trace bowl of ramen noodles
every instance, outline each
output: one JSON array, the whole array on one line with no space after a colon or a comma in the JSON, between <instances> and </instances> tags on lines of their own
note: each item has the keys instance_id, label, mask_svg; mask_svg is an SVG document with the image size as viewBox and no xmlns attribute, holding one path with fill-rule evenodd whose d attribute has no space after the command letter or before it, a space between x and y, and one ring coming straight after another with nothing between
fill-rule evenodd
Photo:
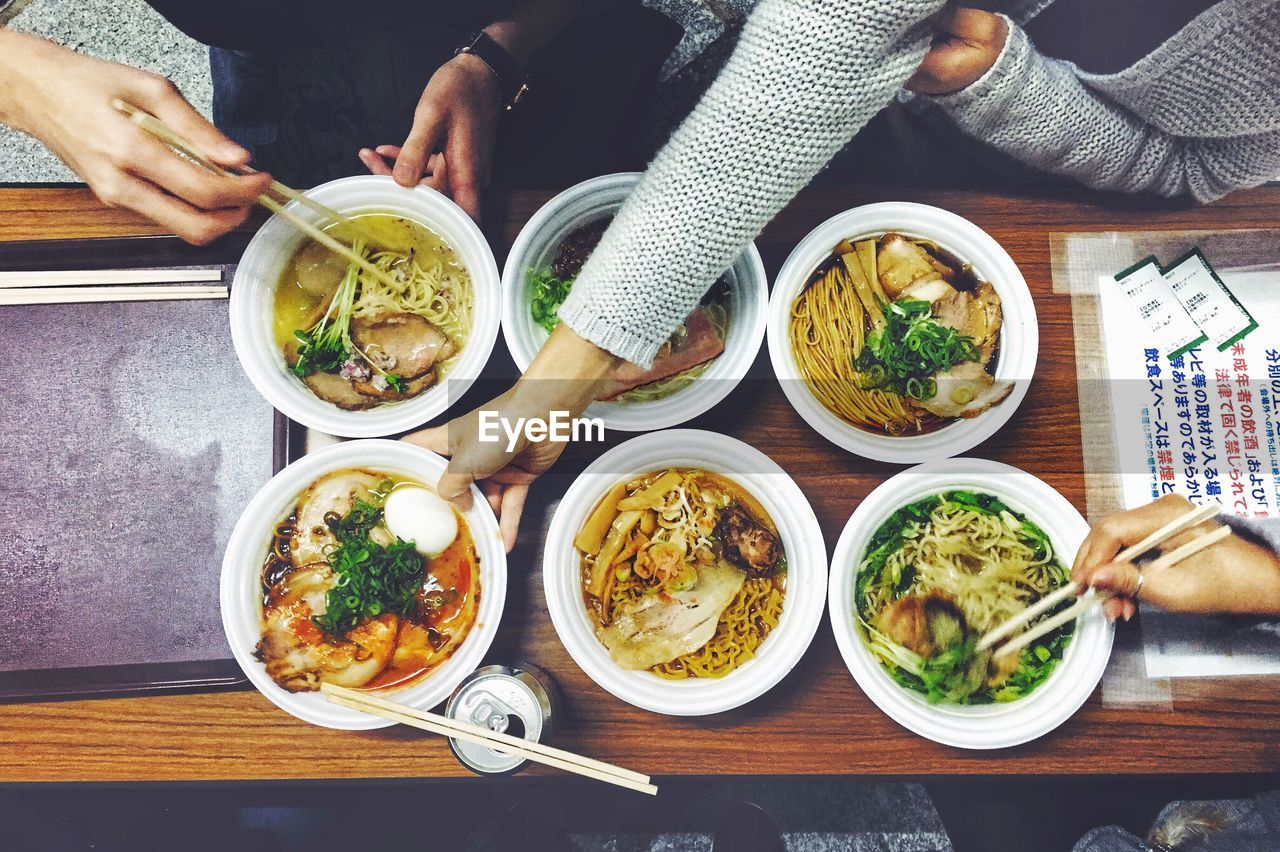
<instances>
[{"instance_id":1,"label":"bowl of ramen noodles","mask_svg":"<svg viewBox=\"0 0 1280 852\"><path fill-rule=\"evenodd\" d=\"M446 460L421 448L395 441L370 439L340 443L304 456L273 477L246 506L229 540L220 578L220 605L225 632L235 658L258 690L281 709L316 725L341 729L371 729L391 724L385 720L330 703L318 690L326 683L374 692L422 710L439 704L478 666L493 639L502 613L506 588L506 555L494 515L477 490L473 507L462 512L436 495L432 485L445 470Z\"/></svg>"},{"instance_id":2,"label":"bowl of ramen noodles","mask_svg":"<svg viewBox=\"0 0 1280 852\"><path fill-rule=\"evenodd\" d=\"M876 489L854 512L836 545L830 573L829 611L840 652L861 689L892 719L917 734L948 745L977 749L1005 748L1040 737L1062 724L1082 705L1100 681L1111 651L1113 630L1098 607L1017 651L1003 656L975 649L979 637L1067 583L1075 553L1089 531L1087 523L1068 501L1041 480L1006 464L960 457L921 465L894 476ZM1033 624L1071 605L1074 599L1042 615Z\"/></svg>"},{"instance_id":3,"label":"bowl of ramen noodles","mask_svg":"<svg viewBox=\"0 0 1280 852\"><path fill-rule=\"evenodd\" d=\"M607 428L625 431L650 431L678 425L703 414L725 398L740 382L757 355L764 336L768 297L767 278L759 255L753 243L714 284L660 350L650 370L624 363L584 416L601 419ZM546 203L528 222L514 242L503 271L503 334L515 362L523 372L527 368L559 321L557 310L568 296L578 275L611 221L641 178L640 173L620 173L598 177L569 188Z\"/></svg>"},{"instance_id":4,"label":"bowl of ramen noodles","mask_svg":"<svg viewBox=\"0 0 1280 852\"><path fill-rule=\"evenodd\" d=\"M240 363L259 392L281 412L313 429L345 437L377 437L408 431L443 413L478 377L492 351L500 322L500 284L491 251L475 223L449 199L427 187L401 188L390 177L362 176L333 181L308 192L308 196L350 218L350 224L330 223L310 208L293 201L288 210L329 232L387 275L377 277L310 238L276 215L267 221L250 242L236 270L230 304L231 334Z\"/></svg>"},{"instance_id":5,"label":"bowl of ramen noodles","mask_svg":"<svg viewBox=\"0 0 1280 852\"><path fill-rule=\"evenodd\" d=\"M695 430L670 430L634 438L601 455L568 489L550 524L542 565L547 606L558 636L578 665L601 687L624 701L656 713L691 716L722 712L751 701L778 683L804 654L822 616L825 588L825 550L817 520L802 492L784 471L760 451L725 435Z\"/></svg>"},{"instance_id":6,"label":"bowl of ramen noodles","mask_svg":"<svg viewBox=\"0 0 1280 852\"><path fill-rule=\"evenodd\" d=\"M791 404L814 429L837 445L865 457L893 463L916 463L963 454L995 434L1019 407L1034 374L1038 351L1038 329L1034 304L1022 274L1001 246L977 226L950 212L921 204L895 202L866 205L837 215L814 230L792 252L777 277L769 305L768 344L774 370Z\"/></svg>"}]
</instances>

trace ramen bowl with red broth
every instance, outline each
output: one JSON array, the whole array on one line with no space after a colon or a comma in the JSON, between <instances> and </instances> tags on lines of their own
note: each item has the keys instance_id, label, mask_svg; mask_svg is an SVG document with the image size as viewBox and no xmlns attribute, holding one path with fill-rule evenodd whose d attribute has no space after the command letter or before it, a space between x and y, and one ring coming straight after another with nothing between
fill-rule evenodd
<instances>
[{"instance_id":1,"label":"ramen bowl with red broth","mask_svg":"<svg viewBox=\"0 0 1280 852\"><path fill-rule=\"evenodd\" d=\"M295 462L270 481L245 510L231 538L223 567L221 597L224 626L234 654L254 685L282 709L321 726L352 729L380 727L388 722L331 704L318 692L323 684L384 693L407 705L426 709L442 701L482 659L498 623L505 594L505 554L495 520L485 500L463 512L443 500L432 489L446 462L428 451L394 441L368 440L336 445Z\"/></svg>"}]
</instances>

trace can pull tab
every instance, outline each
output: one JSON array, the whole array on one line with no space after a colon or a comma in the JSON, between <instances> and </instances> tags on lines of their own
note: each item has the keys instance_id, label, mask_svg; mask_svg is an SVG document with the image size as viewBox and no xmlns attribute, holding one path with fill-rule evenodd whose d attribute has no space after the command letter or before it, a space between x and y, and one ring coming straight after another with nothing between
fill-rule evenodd
<instances>
[{"instance_id":1,"label":"can pull tab","mask_svg":"<svg viewBox=\"0 0 1280 852\"><path fill-rule=\"evenodd\" d=\"M505 733L518 738L525 738L525 723L516 710L492 694L485 694L470 714L472 723L499 733Z\"/></svg>"}]
</instances>

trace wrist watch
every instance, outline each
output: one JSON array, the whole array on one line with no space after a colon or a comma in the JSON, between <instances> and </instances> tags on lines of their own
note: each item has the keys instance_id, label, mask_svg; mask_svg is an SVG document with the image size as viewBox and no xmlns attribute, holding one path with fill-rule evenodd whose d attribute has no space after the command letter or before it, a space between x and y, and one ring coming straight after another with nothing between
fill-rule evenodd
<instances>
[{"instance_id":1,"label":"wrist watch","mask_svg":"<svg viewBox=\"0 0 1280 852\"><path fill-rule=\"evenodd\" d=\"M475 56L485 63L493 73L499 84L505 103L505 110L511 110L524 99L529 90L526 74L514 57L495 40L482 30L467 35L462 43L455 51L455 56L465 53Z\"/></svg>"}]
</instances>

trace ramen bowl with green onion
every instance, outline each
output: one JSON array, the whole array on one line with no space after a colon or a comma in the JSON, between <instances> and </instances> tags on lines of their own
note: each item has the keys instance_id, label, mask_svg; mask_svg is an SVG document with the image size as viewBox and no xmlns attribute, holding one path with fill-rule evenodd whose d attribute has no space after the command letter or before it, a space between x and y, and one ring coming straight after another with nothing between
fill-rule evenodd
<instances>
[{"instance_id":1,"label":"ramen bowl with green onion","mask_svg":"<svg viewBox=\"0 0 1280 852\"><path fill-rule=\"evenodd\" d=\"M766 275L757 250L751 244L712 286L660 350L652 370L643 370L631 364L623 365L585 415L601 418L607 428L625 431L649 431L678 425L703 414L725 398L745 375L763 342L768 299ZM503 332L510 352L522 371L527 368L559 322L558 309L572 290L576 277L611 220L640 179L639 173L618 173L587 180L555 196L532 217L516 238L503 272Z\"/></svg>"}]
</instances>

